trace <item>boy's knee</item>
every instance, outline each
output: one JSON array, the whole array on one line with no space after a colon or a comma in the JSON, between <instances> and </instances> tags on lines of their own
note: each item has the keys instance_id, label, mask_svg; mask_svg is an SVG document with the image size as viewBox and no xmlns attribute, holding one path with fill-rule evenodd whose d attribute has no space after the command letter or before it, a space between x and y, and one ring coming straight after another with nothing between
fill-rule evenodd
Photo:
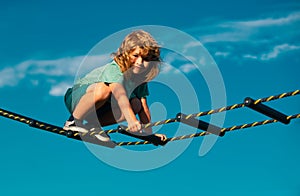
<instances>
[{"instance_id":1,"label":"boy's knee","mask_svg":"<svg viewBox=\"0 0 300 196\"><path fill-rule=\"evenodd\" d=\"M105 83L102 82L100 83L95 84L93 91L94 93L94 97L96 101L100 101L108 99L111 95L111 93L112 93L110 89Z\"/></svg>"},{"instance_id":2,"label":"boy's knee","mask_svg":"<svg viewBox=\"0 0 300 196\"><path fill-rule=\"evenodd\" d=\"M135 114L139 113L140 112L142 108L142 104L140 99L136 98L132 98L130 101L131 106Z\"/></svg>"}]
</instances>

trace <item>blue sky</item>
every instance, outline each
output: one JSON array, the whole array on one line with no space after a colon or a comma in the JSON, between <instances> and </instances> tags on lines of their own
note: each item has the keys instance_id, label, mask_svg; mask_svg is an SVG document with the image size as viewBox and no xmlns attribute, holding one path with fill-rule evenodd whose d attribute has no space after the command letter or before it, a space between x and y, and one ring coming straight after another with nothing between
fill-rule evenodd
<instances>
[{"instance_id":1,"label":"blue sky","mask_svg":"<svg viewBox=\"0 0 300 196\"><path fill-rule=\"evenodd\" d=\"M1 108L57 125L62 125L68 116L63 101L63 93L73 82L84 58L97 43L115 33L131 27L146 25L158 25L177 29L189 35L200 42L205 49L202 54L210 54L219 72L213 72L213 67L205 64L199 71L186 60L167 53L163 56L165 61L181 71L181 75L166 65L162 70L161 78L151 85L149 101L152 105L154 121L174 117L181 109L193 113L194 104L189 104L190 108L178 107L179 102L192 103L195 98L189 93L182 96L188 88L180 86L187 78L193 88L197 104L203 112L214 107L213 100L218 99L216 105L223 103L229 105L242 102L245 97L259 98L300 89L299 81L300 41L300 1L222 1L218 0L204 1L155 1L148 2L48 1L1 1L0 6L0 78ZM22 194L39 195L67 194L78 195L114 195L136 193L146 195L184 194L195 195L286 195L300 195L300 158L298 150L300 146L298 141L300 124L299 120L294 120L287 126L279 123L228 133L222 138L199 138L192 140L175 142L159 149L157 155L154 147L131 147L123 149L134 153L129 156L141 156L153 164L166 161L166 163L151 170L141 171L123 170L98 158L110 154L110 160L118 165L127 164L126 168L141 168L138 157L117 156L122 155L122 148L111 150L101 147L87 146L80 142L71 140L64 137L34 129L8 119L0 118L2 136L0 172L0 191L2 195L18 195ZM222 126L226 127L266 119L266 117L244 108L237 111L227 112ZM300 112L299 96L296 96L267 104L289 115ZM173 43L191 52L200 45L179 40ZM204 140L215 142L211 149L203 156L198 155ZM159 130L171 137L177 125L164 126ZM204 73L218 74L214 83L207 83ZM225 92L222 97L211 96L216 91L220 86ZM166 86L159 84L166 78L173 82ZM185 149L177 155L177 148ZM181 97L174 97L178 93ZM183 126L178 128L189 129Z\"/></svg>"}]
</instances>

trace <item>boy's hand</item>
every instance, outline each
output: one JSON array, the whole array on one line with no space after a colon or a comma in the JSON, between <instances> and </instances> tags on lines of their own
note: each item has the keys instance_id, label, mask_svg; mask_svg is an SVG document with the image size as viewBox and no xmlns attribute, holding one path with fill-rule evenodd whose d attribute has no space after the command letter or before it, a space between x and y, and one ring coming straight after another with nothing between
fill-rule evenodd
<instances>
[{"instance_id":1,"label":"boy's hand","mask_svg":"<svg viewBox=\"0 0 300 196\"><path fill-rule=\"evenodd\" d=\"M167 138L166 135L162 134L156 134L154 135L158 137L162 140L160 141L164 141L168 139Z\"/></svg>"},{"instance_id":2,"label":"boy's hand","mask_svg":"<svg viewBox=\"0 0 300 196\"><path fill-rule=\"evenodd\" d=\"M128 123L128 127L131 132L137 132L141 130L142 126L140 122L138 121L134 121L136 122Z\"/></svg>"}]
</instances>

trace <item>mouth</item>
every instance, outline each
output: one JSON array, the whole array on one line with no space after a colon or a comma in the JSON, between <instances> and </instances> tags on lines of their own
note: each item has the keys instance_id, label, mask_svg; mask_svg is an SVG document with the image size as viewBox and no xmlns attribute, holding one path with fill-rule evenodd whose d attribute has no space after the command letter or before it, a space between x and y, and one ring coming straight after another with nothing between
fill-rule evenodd
<instances>
[{"instance_id":1,"label":"mouth","mask_svg":"<svg viewBox=\"0 0 300 196\"><path fill-rule=\"evenodd\" d=\"M137 74L144 72L144 70L145 70L143 66L138 65L134 65L133 68L133 72Z\"/></svg>"},{"instance_id":2,"label":"mouth","mask_svg":"<svg viewBox=\"0 0 300 196\"><path fill-rule=\"evenodd\" d=\"M136 68L142 69L143 67L139 65L134 65L135 69Z\"/></svg>"}]
</instances>

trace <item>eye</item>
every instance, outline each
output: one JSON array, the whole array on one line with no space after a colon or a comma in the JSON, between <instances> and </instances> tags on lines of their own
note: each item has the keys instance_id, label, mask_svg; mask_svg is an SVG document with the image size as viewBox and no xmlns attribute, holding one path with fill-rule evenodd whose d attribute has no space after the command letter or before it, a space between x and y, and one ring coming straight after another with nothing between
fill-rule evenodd
<instances>
[{"instance_id":1,"label":"eye","mask_svg":"<svg viewBox=\"0 0 300 196\"><path fill-rule=\"evenodd\" d=\"M140 56L138 54L134 54L131 56L138 58Z\"/></svg>"},{"instance_id":2,"label":"eye","mask_svg":"<svg viewBox=\"0 0 300 196\"><path fill-rule=\"evenodd\" d=\"M142 59L145 61L150 61L149 55L142 55Z\"/></svg>"},{"instance_id":3,"label":"eye","mask_svg":"<svg viewBox=\"0 0 300 196\"><path fill-rule=\"evenodd\" d=\"M150 61L156 61L157 59L158 58L153 55L148 55L142 58L144 59L144 60L149 62Z\"/></svg>"}]
</instances>

